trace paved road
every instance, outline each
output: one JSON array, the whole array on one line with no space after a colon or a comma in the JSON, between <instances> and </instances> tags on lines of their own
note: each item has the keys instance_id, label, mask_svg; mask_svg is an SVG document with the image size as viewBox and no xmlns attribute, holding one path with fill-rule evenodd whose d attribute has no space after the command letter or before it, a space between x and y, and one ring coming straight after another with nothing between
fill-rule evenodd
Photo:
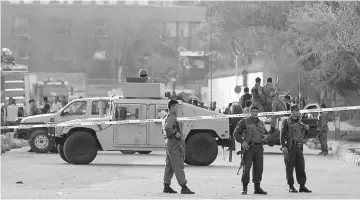
<instances>
[{"instance_id":1,"label":"paved road","mask_svg":"<svg viewBox=\"0 0 360 200\"><path fill-rule=\"evenodd\" d=\"M240 176L236 176L239 160L236 155L232 164L223 160L221 150L217 160L211 167L200 167L186 166L186 172L190 188L198 193L192 196L177 194L173 195L161 193L162 187L162 177L164 169L164 152L153 153L149 155L127 155L111 152L104 152L99 155L92 164L84 166L78 166L64 163L57 154L38 154L26 152L29 148L23 148L19 150L13 150L2 156L1 187L2 198L29 199L45 199L61 198L72 199L79 198L83 199L98 198L138 198L242 198L240 194L241 190ZM277 153L278 147L266 147L265 168L262 187L270 193L266 196L247 195L247 198L270 198L274 199L283 198L304 198L308 199L331 198L343 199L348 198L358 198L360 194L359 186L360 182L360 168L346 163L334 157L318 157L308 150L306 158L308 178L308 187L314 191L312 194L288 194L285 179L284 168L282 156ZM173 184L174 189L179 190L175 178ZM15 184L20 180L24 184Z\"/></svg>"}]
</instances>

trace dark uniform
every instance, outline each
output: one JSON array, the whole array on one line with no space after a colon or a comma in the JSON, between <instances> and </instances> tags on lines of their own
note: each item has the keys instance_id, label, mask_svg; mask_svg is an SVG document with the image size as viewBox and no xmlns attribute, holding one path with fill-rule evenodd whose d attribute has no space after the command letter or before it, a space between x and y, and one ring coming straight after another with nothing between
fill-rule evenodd
<instances>
[{"instance_id":1,"label":"dark uniform","mask_svg":"<svg viewBox=\"0 0 360 200\"><path fill-rule=\"evenodd\" d=\"M234 132L234 136L237 142L242 143L245 141L249 145L249 149L244 151L243 155L244 163L242 178L241 180L243 184L243 194L247 194L247 187L250 180L250 170L253 163L253 180L252 180L255 185L255 194L268 194L260 188L260 183L262 179L263 169L263 155L264 151L263 144L263 136L267 135L267 131L263 122L257 118L250 117L241 120L237 125Z\"/></svg>"},{"instance_id":2,"label":"dark uniform","mask_svg":"<svg viewBox=\"0 0 360 200\"><path fill-rule=\"evenodd\" d=\"M310 193L311 191L305 187L306 182L305 163L303 152L303 148L305 133L305 126L299 118L295 119L291 116L283 121L281 131L281 141L282 149L287 148L287 154L288 154L285 158L287 183L289 186L289 192L295 193L298 192L293 186L294 182L293 173L294 169L295 169L297 181L300 185L300 192ZM298 109L298 105L293 105L291 110Z\"/></svg>"},{"instance_id":3,"label":"dark uniform","mask_svg":"<svg viewBox=\"0 0 360 200\"><path fill-rule=\"evenodd\" d=\"M322 112L318 117L318 123L319 139L321 146L322 151L318 154L321 155L328 155L327 135L327 134L329 130L328 126L328 122L329 118L326 112Z\"/></svg>"},{"instance_id":4,"label":"dark uniform","mask_svg":"<svg viewBox=\"0 0 360 200\"><path fill-rule=\"evenodd\" d=\"M259 84L257 84L251 89L252 97L252 104L255 106L259 109L259 112L264 112L264 109L265 97L263 93L262 88Z\"/></svg>"},{"instance_id":5,"label":"dark uniform","mask_svg":"<svg viewBox=\"0 0 360 200\"><path fill-rule=\"evenodd\" d=\"M164 177L164 193L178 193L170 187L172 177L173 177L174 173L179 184L182 188L181 193L186 194L195 194L186 186L187 182L185 175L184 169L185 147L185 143L183 139L183 136L180 131L178 123L176 118L176 114L171 113L164 116L163 129L163 133L165 138L166 156L166 163ZM176 137L177 132L181 137Z\"/></svg>"},{"instance_id":6,"label":"dark uniform","mask_svg":"<svg viewBox=\"0 0 360 200\"><path fill-rule=\"evenodd\" d=\"M234 152L235 148L236 150L235 145L236 147L235 142L234 136L233 134L236 127L239 122L242 118L238 117L234 118L230 118L230 133L232 137L232 141L231 145L233 145L228 149L230 150L231 148ZM230 108L230 114L242 114L243 112L243 111L239 102L236 102L235 104L234 102Z\"/></svg>"}]
</instances>

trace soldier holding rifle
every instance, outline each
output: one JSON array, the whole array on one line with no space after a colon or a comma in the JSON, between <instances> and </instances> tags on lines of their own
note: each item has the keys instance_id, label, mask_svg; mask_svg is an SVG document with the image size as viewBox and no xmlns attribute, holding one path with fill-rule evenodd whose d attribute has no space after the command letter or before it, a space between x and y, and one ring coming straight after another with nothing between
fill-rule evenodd
<instances>
[{"instance_id":1,"label":"soldier holding rifle","mask_svg":"<svg viewBox=\"0 0 360 200\"><path fill-rule=\"evenodd\" d=\"M284 156L286 167L286 173L287 183L289 186L289 193L296 193L298 192L294 187L294 183L293 172L295 168L296 176L297 180L300 185L299 192L311 193L311 191L305 187L306 182L305 163L303 152L303 148L305 133L309 128L308 126L303 124L300 118L300 113L298 105L292 105L290 109L291 111L291 116L283 121L281 131L281 139L282 149Z\"/></svg>"},{"instance_id":2,"label":"soldier holding rifle","mask_svg":"<svg viewBox=\"0 0 360 200\"><path fill-rule=\"evenodd\" d=\"M242 177L243 189L242 194L246 196L248 189L248 185L250 181L250 170L253 163L253 182L255 186L254 194L261 194L266 195L267 193L260 187L260 183L262 179L263 169L263 156L264 152L263 143L267 141L268 137L268 133L263 122L258 118L259 108L253 105L250 110L251 116L248 118L242 119L237 125L234 132L234 136L237 142L241 143L244 150L243 155L243 159L242 164L244 165Z\"/></svg>"}]
</instances>

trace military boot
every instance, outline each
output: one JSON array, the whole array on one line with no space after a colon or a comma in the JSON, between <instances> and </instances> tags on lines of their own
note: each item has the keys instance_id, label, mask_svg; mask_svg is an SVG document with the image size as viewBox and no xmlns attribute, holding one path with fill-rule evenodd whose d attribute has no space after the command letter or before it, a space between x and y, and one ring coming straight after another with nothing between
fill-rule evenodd
<instances>
[{"instance_id":1,"label":"military boot","mask_svg":"<svg viewBox=\"0 0 360 200\"><path fill-rule=\"evenodd\" d=\"M289 192L292 193L298 193L298 190L295 189L293 185L289 185Z\"/></svg>"},{"instance_id":2,"label":"military boot","mask_svg":"<svg viewBox=\"0 0 360 200\"><path fill-rule=\"evenodd\" d=\"M243 189L241 194L243 195L247 195L248 188L248 184L243 184Z\"/></svg>"},{"instance_id":3,"label":"military boot","mask_svg":"<svg viewBox=\"0 0 360 200\"><path fill-rule=\"evenodd\" d=\"M191 191L186 185L182 185L184 186L180 186L182 187L181 192L181 194L195 194L195 192Z\"/></svg>"},{"instance_id":4,"label":"military boot","mask_svg":"<svg viewBox=\"0 0 360 200\"><path fill-rule=\"evenodd\" d=\"M254 187L255 185L254 190L255 188L254 193L254 194L258 194L267 195L267 191L266 193L260 186L260 183L255 183Z\"/></svg>"},{"instance_id":5,"label":"military boot","mask_svg":"<svg viewBox=\"0 0 360 200\"><path fill-rule=\"evenodd\" d=\"M299 192L304 193L312 193L312 191L306 188L305 185L301 185L299 191Z\"/></svg>"},{"instance_id":6,"label":"military boot","mask_svg":"<svg viewBox=\"0 0 360 200\"><path fill-rule=\"evenodd\" d=\"M164 187L163 192L166 193L177 193L177 191L173 190L170 186L170 184L164 184Z\"/></svg>"}]
</instances>

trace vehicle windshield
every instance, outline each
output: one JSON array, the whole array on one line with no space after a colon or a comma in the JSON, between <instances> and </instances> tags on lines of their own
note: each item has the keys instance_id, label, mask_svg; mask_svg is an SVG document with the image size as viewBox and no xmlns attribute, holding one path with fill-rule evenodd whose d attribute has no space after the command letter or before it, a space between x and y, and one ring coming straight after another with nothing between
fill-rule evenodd
<instances>
[{"instance_id":1,"label":"vehicle windshield","mask_svg":"<svg viewBox=\"0 0 360 200\"><path fill-rule=\"evenodd\" d=\"M110 100L107 102L109 106L107 108L105 117L107 118L111 118L112 116L112 112L114 105L113 106L113 102L114 101Z\"/></svg>"}]
</instances>

